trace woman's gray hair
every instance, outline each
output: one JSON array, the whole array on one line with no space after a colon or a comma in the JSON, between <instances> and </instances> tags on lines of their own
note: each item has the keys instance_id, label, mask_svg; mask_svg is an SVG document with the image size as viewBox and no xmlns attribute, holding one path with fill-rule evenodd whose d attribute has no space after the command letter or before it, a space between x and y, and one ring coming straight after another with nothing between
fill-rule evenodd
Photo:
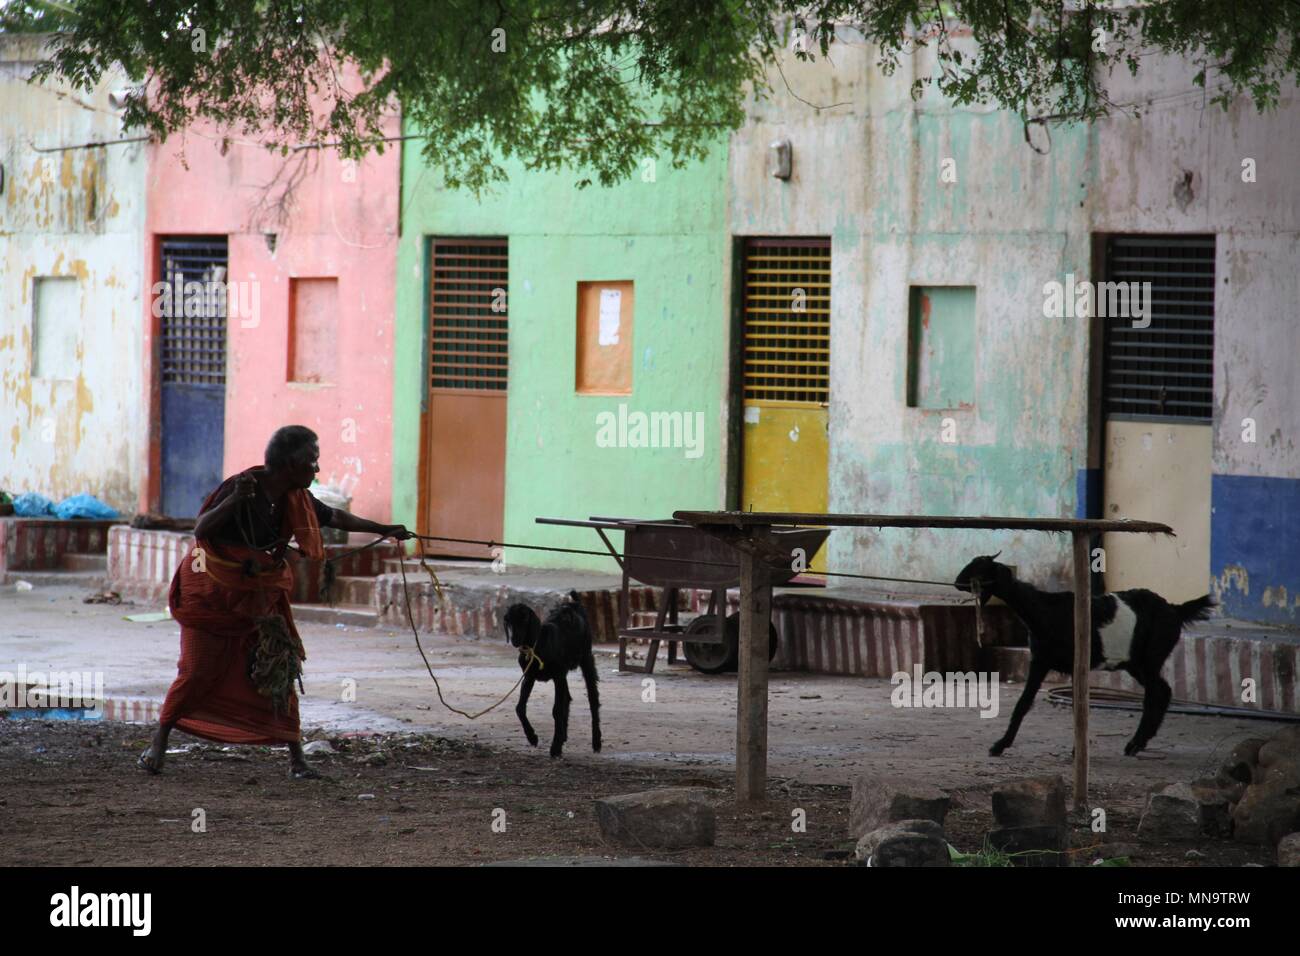
<instances>
[{"instance_id":1,"label":"woman's gray hair","mask_svg":"<svg viewBox=\"0 0 1300 956\"><path fill-rule=\"evenodd\" d=\"M283 426L275 432L268 443L264 456L264 462L267 469L274 471L300 463L304 455L308 453L312 444L318 444L318 436L309 428L299 425Z\"/></svg>"}]
</instances>

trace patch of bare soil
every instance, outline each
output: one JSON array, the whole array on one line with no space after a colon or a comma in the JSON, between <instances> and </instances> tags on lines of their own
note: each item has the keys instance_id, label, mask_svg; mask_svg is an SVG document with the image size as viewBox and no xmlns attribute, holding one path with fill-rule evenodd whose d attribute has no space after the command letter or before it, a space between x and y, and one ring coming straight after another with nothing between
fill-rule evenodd
<instances>
[{"instance_id":1,"label":"patch of bare soil","mask_svg":"<svg viewBox=\"0 0 1300 956\"><path fill-rule=\"evenodd\" d=\"M153 777L136 768L134 761L147 744L149 728L116 723L0 720L0 771L6 784L0 792L0 865L466 865L541 857L638 857L690 865L843 866L853 844L847 839L849 788L772 779L766 803L741 810L734 804L731 775L720 771L677 770L611 763L574 745L572 756L553 762L543 750L516 754L422 733L327 737L336 753L309 757L327 780L290 780L285 748L225 747L174 733L164 774ZM670 786L706 787L718 793L716 846L676 852L606 845L594 817L594 798ZM1268 849L1205 841L1200 859L1186 860L1187 846L1143 846L1133 865L1206 866L1272 862ZM949 841L963 851L977 851L993 825L987 788L956 792L946 828ZM1099 793L1110 810L1108 841L1134 842L1145 791ZM1074 833L1074 846L1084 848L1101 840L1085 826ZM1082 849L1074 861L1085 866L1094 854ZM805 819L804 833L793 825Z\"/></svg>"}]
</instances>

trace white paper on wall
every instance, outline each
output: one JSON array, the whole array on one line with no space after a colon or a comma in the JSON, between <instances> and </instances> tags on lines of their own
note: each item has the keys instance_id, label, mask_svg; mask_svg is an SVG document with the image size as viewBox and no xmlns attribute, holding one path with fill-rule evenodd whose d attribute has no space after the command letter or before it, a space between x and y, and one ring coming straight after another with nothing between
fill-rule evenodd
<instances>
[{"instance_id":1,"label":"white paper on wall","mask_svg":"<svg viewBox=\"0 0 1300 956\"><path fill-rule=\"evenodd\" d=\"M619 344L619 336L621 305L621 290L615 289L602 289L600 294L598 346L610 346Z\"/></svg>"}]
</instances>

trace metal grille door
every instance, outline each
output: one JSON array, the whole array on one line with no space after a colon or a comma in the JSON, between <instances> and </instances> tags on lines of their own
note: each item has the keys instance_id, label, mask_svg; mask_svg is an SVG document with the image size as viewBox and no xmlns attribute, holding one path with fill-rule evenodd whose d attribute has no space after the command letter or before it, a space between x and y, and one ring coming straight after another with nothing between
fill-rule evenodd
<instances>
[{"instance_id":1,"label":"metal grille door","mask_svg":"<svg viewBox=\"0 0 1300 956\"><path fill-rule=\"evenodd\" d=\"M1150 417L1209 422L1212 416L1213 392L1215 237L1115 236L1107 241L1107 283L1123 283L1130 290L1150 282L1149 314L1136 322L1132 315L1105 316L1105 406L1107 417Z\"/></svg>"},{"instance_id":2,"label":"metal grille door","mask_svg":"<svg viewBox=\"0 0 1300 956\"><path fill-rule=\"evenodd\" d=\"M429 251L429 367L424 481L422 491L426 534L496 541L503 537L508 366L508 248L506 239L432 239ZM486 547L434 542L432 550L473 557L489 557Z\"/></svg>"},{"instance_id":3,"label":"metal grille door","mask_svg":"<svg viewBox=\"0 0 1300 956\"><path fill-rule=\"evenodd\" d=\"M746 245L744 288L744 395L746 402L761 401L823 406L829 402L830 240L750 239Z\"/></svg>"},{"instance_id":4,"label":"metal grille door","mask_svg":"<svg viewBox=\"0 0 1300 956\"><path fill-rule=\"evenodd\" d=\"M741 508L751 510L826 512L828 501L828 432L829 420L831 249L829 238L755 238L744 240L741 298L743 439L741 469ZM813 570L825 569L818 559L810 565Z\"/></svg>"},{"instance_id":5,"label":"metal grille door","mask_svg":"<svg viewBox=\"0 0 1300 956\"><path fill-rule=\"evenodd\" d=\"M505 391L507 386L508 330L507 301L507 248L504 240L479 240L456 242L435 242L432 251L431 330L431 388Z\"/></svg>"},{"instance_id":6,"label":"metal grille door","mask_svg":"<svg viewBox=\"0 0 1300 956\"><path fill-rule=\"evenodd\" d=\"M1214 334L1215 240L1213 236L1137 236L1109 236L1106 245L1106 288L1097 287L1095 311L1104 315L1104 445L1103 506L1105 518L1138 518L1168 523L1177 536L1104 535L1107 589L1148 588L1179 603L1205 593L1209 588ZM1113 315L1111 305L1127 292L1130 303L1143 283L1150 283L1150 302L1142 289L1144 308Z\"/></svg>"},{"instance_id":7,"label":"metal grille door","mask_svg":"<svg viewBox=\"0 0 1300 956\"><path fill-rule=\"evenodd\" d=\"M157 313L161 321L159 354L162 413L162 459L161 506L164 513L174 517L195 517L204 498L222 481L226 356L226 338L228 255L225 237L164 238L161 245L160 277L165 287L155 296Z\"/></svg>"}]
</instances>

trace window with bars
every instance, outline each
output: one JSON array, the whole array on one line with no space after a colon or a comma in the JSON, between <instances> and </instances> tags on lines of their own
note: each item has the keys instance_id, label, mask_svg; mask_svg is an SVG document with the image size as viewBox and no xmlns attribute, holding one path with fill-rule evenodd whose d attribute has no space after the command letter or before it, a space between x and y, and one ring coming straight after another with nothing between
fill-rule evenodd
<instances>
[{"instance_id":1,"label":"window with bars","mask_svg":"<svg viewBox=\"0 0 1300 956\"><path fill-rule=\"evenodd\" d=\"M435 239L431 249L430 327L431 331L430 381L433 388L503 391L507 388L508 349L508 255L506 239L458 239Z\"/></svg>"},{"instance_id":2,"label":"window with bars","mask_svg":"<svg viewBox=\"0 0 1300 956\"><path fill-rule=\"evenodd\" d=\"M161 249L161 272L164 289L155 291L157 315L161 318L161 383L224 386L226 373L226 348L228 257L226 237L163 239Z\"/></svg>"},{"instance_id":3,"label":"window with bars","mask_svg":"<svg viewBox=\"0 0 1300 956\"><path fill-rule=\"evenodd\" d=\"M1134 418L1167 418L1208 422L1212 419L1214 322L1215 238L1211 236L1113 236L1106 242L1106 282L1128 284L1135 291L1149 281L1150 296L1141 293L1149 313L1139 320L1130 315L1105 315L1105 344L1104 403L1107 417ZM1097 307L1099 314L1104 296L1099 289Z\"/></svg>"},{"instance_id":4,"label":"window with bars","mask_svg":"<svg viewBox=\"0 0 1300 956\"><path fill-rule=\"evenodd\" d=\"M829 400L830 290L831 247L829 239L747 239L744 248L743 340L744 398L824 406Z\"/></svg>"}]
</instances>

